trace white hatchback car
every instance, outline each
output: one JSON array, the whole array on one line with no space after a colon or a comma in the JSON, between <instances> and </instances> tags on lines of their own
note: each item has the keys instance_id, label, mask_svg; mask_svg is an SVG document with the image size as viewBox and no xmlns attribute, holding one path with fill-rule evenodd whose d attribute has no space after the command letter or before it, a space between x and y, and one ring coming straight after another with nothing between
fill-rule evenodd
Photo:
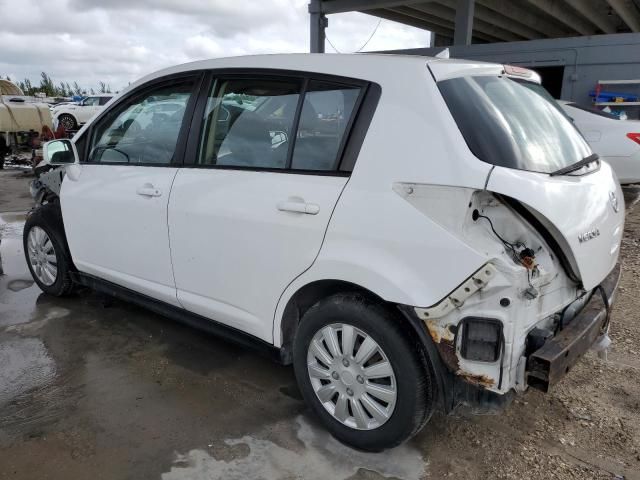
<instances>
[{"instance_id":1,"label":"white hatchback car","mask_svg":"<svg viewBox=\"0 0 640 480\"><path fill-rule=\"evenodd\" d=\"M53 118L67 130L75 130L87 122L104 108L104 107L114 95L112 94L99 94L86 97L77 103L66 103L55 106L52 111Z\"/></svg>"},{"instance_id":2,"label":"white hatchback car","mask_svg":"<svg viewBox=\"0 0 640 480\"><path fill-rule=\"evenodd\" d=\"M495 409L529 386L545 390L560 380L590 347L606 345L609 317L620 272L617 263L624 221L623 195L609 165L599 161L568 119L543 98L507 77L502 65L411 56L348 55L272 55L203 61L174 67L144 78L129 88L72 139L47 143L44 157L66 172L48 176L49 202L29 213L24 232L25 255L34 279L45 293L64 296L80 284L136 302L157 312L259 348L293 367L304 399L337 438L358 448L375 451L397 445L420 430L436 408L449 412L462 402ZM159 102L184 108L157 109Z\"/></svg>"}]
</instances>

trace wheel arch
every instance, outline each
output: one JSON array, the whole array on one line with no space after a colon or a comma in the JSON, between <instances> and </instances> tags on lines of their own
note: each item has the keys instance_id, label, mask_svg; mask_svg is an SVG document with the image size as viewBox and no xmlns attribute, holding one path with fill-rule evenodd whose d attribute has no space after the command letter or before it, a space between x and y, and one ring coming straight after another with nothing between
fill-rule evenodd
<instances>
[{"instance_id":1,"label":"wheel arch","mask_svg":"<svg viewBox=\"0 0 640 480\"><path fill-rule=\"evenodd\" d=\"M274 326L274 336L279 335L279 340L280 346L283 352L291 352L294 338L300 321L306 312L320 300L337 293L346 292L355 292L360 293L378 302L384 302L384 300L373 292L357 284L342 280L336 279L324 279L322 280L316 280L305 284L298 288L288 299L282 313L279 317ZM285 355L287 364L291 361L290 355ZM273 339L278 342L277 338Z\"/></svg>"},{"instance_id":2,"label":"wheel arch","mask_svg":"<svg viewBox=\"0 0 640 480\"><path fill-rule=\"evenodd\" d=\"M62 212L58 196L54 196L50 202L38 206L30 211L27 216L27 219L34 215L38 215L49 227L56 230L61 235L66 253L70 262L71 270L77 271L72 258L67 239L62 216Z\"/></svg>"},{"instance_id":3,"label":"wheel arch","mask_svg":"<svg viewBox=\"0 0 640 480\"><path fill-rule=\"evenodd\" d=\"M451 380L443 364L433 341L422 322L413 311L412 307L388 301L373 291L359 284L339 279L323 279L312 281L301 286L288 298L280 316L274 327L274 336L279 335L273 340L280 341L281 362L285 364L292 363L293 342L299 325L304 313L324 298L338 293L355 292L383 305L396 316L405 331L414 341L416 348L420 353L423 359L423 367L430 370L436 382L436 392L435 401L443 410L448 411L453 401L451 397Z\"/></svg>"}]
</instances>

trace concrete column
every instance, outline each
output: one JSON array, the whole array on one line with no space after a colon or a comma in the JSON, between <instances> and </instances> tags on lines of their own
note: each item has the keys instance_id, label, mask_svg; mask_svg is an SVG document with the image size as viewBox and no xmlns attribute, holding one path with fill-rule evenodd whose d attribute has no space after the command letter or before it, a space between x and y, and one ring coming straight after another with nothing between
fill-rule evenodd
<instances>
[{"instance_id":1,"label":"concrete column","mask_svg":"<svg viewBox=\"0 0 640 480\"><path fill-rule=\"evenodd\" d=\"M455 19L454 45L470 45L472 42L473 24L475 0L458 0L457 5Z\"/></svg>"},{"instance_id":2,"label":"concrete column","mask_svg":"<svg viewBox=\"0 0 640 480\"><path fill-rule=\"evenodd\" d=\"M310 16L310 53L325 53L325 28L327 27L328 23L326 16L322 13L321 0L310 0L308 8Z\"/></svg>"}]
</instances>

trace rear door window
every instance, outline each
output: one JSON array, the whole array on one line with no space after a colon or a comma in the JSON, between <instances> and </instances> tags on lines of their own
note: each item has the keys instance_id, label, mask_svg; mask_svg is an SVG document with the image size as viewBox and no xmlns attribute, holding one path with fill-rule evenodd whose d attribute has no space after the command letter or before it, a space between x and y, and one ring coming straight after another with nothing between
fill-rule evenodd
<instances>
[{"instance_id":1,"label":"rear door window","mask_svg":"<svg viewBox=\"0 0 640 480\"><path fill-rule=\"evenodd\" d=\"M559 109L556 105L537 93L516 82L504 77L480 76L448 79L438 82L439 89L470 150L481 160L494 165L537 172L550 173L566 167L592 155L591 149L570 120Z\"/></svg>"},{"instance_id":2,"label":"rear door window","mask_svg":"<svg viewBox=\"0 0 640 480\"><path fill-rule=\"evenodd\" d=\"M270 75L235 76L231 74L220 74L214 81L204 107L197 154L192 154L196 165L202 166L273 170L305 173L332 174L339 171L339 164L366 86L362 81L354 80L353 84L330 78L322 79L308 78L302 75L289 77Z\"/></svg>"},{"instance_id":3,"label":"rear door window","mask_svg":"<svg viewBox=\"0 0 640 480\"><path fill-rule=\"evenodd\" d=\"M247 79L228 79L219 81L208 101L205 117L204 134L201 141L198 163L202 165L211 165L253 168L282 169L286 168L289 148L294 136L294 120L303 82L294 80Z\"/></svg>"}]
</instances>

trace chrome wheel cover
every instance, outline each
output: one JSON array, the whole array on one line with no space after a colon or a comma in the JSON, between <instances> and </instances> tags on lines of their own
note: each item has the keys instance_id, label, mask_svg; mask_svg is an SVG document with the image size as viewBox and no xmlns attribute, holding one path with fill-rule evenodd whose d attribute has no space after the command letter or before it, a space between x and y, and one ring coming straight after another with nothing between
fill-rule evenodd
<instances>
[{"instance_id":1,"label":"chrome wheel cover","mask_svg":"<svg viewBox=\"0 0 640 480\"><path fill-rule=\"evenodd\" d=\"M71 130L74 128L75 124L74 120L69 116L68 115L64 115L60 118L60 122L66 130Z\"/></svg>"},{"instance_id":2,"label":"chrome wheel cover","mask_svg":"<svg viewBox=\"0 0 640 480\"><path fill-rule=\"evenodd\" d=\"M359 430L373 430L387 422L393 413L397 398L397 387L394 370L385 353L375 340L363 331L351 325L340 323L325 326L315 334L308 347L307 360L309 378L317 397L324 407L333 417L344 425Z\"/></svg>"},{"instance_id":3,"label":"chrome wheel cover","mask_svg":"<svg viewBox=\"0 0 640 480\"><path fill-rule=\"evenodd\" d=\"M57 258L53 244L45 231L38 226L34 226L29 232L27 240L28 256L31 267L34 274L41 283L47 286L51 286L55 283L57 276Z\"/></svg>"}]
</instances>

